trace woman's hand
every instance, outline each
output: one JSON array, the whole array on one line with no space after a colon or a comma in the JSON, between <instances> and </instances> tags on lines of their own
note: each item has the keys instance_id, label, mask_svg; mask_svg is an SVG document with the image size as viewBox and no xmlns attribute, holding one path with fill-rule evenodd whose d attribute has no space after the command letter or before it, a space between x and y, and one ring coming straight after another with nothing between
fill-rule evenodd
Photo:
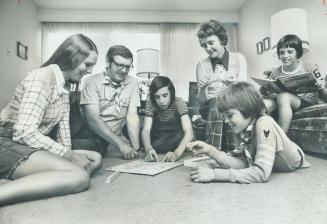
<instances>
[{"instance_id":1,"label":"woman's hand","mask_svg":"<svg viewBox=\"0 0 327 224\"><path fill-rule=\"evenodd\" d=\"M91 173L94 167L93 168L93 163L94 159L89 157L88 155L80 153L77 153L72 151L73 155L72 156L72 162L77 165L81 167L87 171L89 173Z\"/></svg>"},{"instance_id":2,"label":"woman's hand","mask_svg":"<svg viewBox=\"0 0 327 224\"><path fill-rule=\"evenodd\" d=\"M214 170L209 168L199 166L197 169L191 171L191 172L190 176L192 181L197 183L200 182L209 182L214 181Z\"/></svg>"},{"instance_id":3,"label":"woman's hand","mask_svg":"<svg viewBox=\"0 0 327 224\"><path fill-rule=\"evenodd\" d=\"M147 150L145 156L145 161L148 162L155 162L159 161L158 157L155 150L153 149L149 149L151 150Z\"/></svg>"},{"instance_id":4,"label":"woman's hand","mask_svg":"<svg viewBox=\"0 0 327 224\"><path fill-rule=\"evenodd\" d=\"M208 81L206 77L207 76L203 76L198 80L198 84L200 87L204 87L208 85Z\"/></svg>"},{"instance_id":5,"label":"woman's hand","mask_svg":"<svg viewBox=\"0 0 327 224\"><path fill-rule=\"evenodd\" d=\"M178 153L172 152L168 152L163 159L162 162L173 162L177 161L180 157L180 156L176 154Z\"/></svg>"},{"instance_id":6,"label":"woman's hand","mask_svg":"<svg viewBox=\"0 0 327 224\"><path fill-rule=\"evenodd\" d=\"M190 150L193 155L193 156L197 156L202 154L209 155L211 154L213 149L214 149L213 146L210 145L204 142L200 141L195 141L187 144L186 147Z\"/></svg>"},{"instance_id":7,"label":"woman's hand","mask_svg":"<svg viewBox=\"0 0 327 224\"><path fill-rule=\"evenodd\" d=\"M63 158L68 159L66 160L72 161L73 155L73 151L71 149L67 149L64 155L63 154Z\"/></svg>"}]
</instances>

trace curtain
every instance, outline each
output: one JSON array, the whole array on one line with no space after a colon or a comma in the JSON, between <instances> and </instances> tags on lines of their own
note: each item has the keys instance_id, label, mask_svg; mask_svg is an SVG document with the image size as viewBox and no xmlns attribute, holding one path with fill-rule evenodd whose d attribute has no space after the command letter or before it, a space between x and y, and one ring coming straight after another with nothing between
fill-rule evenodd
<instances>
[{"instance_id":1,"label":"curtain","mask_svg":"<svg viewBox=\"0 0 327 224\"><path fill-rule=\"evenodd\" d=\"M136 51L141 48L151 48L160 49L160 40L159 27L157 24L127 23L43 23L42 40L42 62L46 61L63 41L72 34L81 33L89 37L97 46L99 54L97 63L94 67L93 72L94 74L103 71L106 65L105 56L109 48L114 45L124 45L130 49L134 56L134 66L136 63ZM135 76L136 70L134 69L129 73L133 76Z\"/></svg>"},{"instance_id":2,"label":"curtain","mask_svg":"<svg viewBox=\"0 0 327 224\"><path fill-rule=\"evenodd\" d=\"M206 52L200 47L198 38L197 38L196 34L199 28L199 24L160 24L161 42L160 60L161 64L161 74L169 77L174 83L176 90L176 95L188 101L189 87L189 81L196 81L196 65L202 58L207 57ZM226 46L229 51L237 51L237 28L236 24L223 24L226 30L229 40L227 46Z\"/></svg>"},{"instance_id":3,"label":"curtain","mask_svg":"<svg viewBox=\"0 0 327 224\"><path fill-rule=\"evenodd\" d=\"M93 40L99 50L98 61L93 70L93 74L103 71L106 65L105 56L110 46L118 44L124 45L130 49L134 55L134 65L137 65L136 50L143 48L151 48L158 49L160 53L160 75L168 76L174 83L176 90L176 95L188 101L189 81L196 81L196 76L195 72L198 61L207 56L204 50L200 47L198 39L196 35L199 25L197 24L170 24L166 23L162 24L132 23L43 23L42 36L42 62L46 61L60 44L69 36L76 33L81 33L87 36ZM229 38L227 48L231 51L237 51L237 28L236 24L224 24ZM137 68L130 72L130 75L135 76Z\"/></svg>"}]
</instances>

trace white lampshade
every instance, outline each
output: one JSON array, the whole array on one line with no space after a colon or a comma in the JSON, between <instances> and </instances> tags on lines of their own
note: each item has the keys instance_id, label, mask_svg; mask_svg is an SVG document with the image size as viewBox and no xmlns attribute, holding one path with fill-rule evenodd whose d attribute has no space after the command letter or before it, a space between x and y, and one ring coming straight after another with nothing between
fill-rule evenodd
<instances>
[{"instance_id":1,"label":"white lampshade","mask_svg":"<svg viewBox=\"0 0 327 224\"><path fill-rule=\"evenodd\" d=\"M149 79L159 75L159 51L155 49L149 48L143 48L145 49L141 49L137 50L137 71L136 75L139 77L147 78Z\"/></svg>"},{"instance_id":2,"label":"white lampshade","mask_svg":"<svg viewBox=\"0 0 327 224\"><path fill-rule=\"evenodd\" d=\"M305 54L309 49L308 28L307 19L307 15L305 10L300 8L289 8L291 9L286 9L278 12L271 16L271 32L272 54L277 57L277 44L280 39L284 36L288 34L293 34L298 36L302 41L302 47Z\"/></svg>"}]
</instances>

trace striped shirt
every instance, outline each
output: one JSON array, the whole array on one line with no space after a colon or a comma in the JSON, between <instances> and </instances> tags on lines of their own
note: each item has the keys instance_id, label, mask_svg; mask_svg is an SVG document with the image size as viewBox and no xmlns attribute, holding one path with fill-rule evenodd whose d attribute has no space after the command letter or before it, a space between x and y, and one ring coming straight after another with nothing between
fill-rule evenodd
<instances>
[{"instance_id":1,"label":"striped shirt","mask_svg":"<svg viewBox=\"0 0 327 224\"><path fill-rule=\"evenodd\" d=\"M38 149L42 149L58 155L63 156L67 150L71 148L71 144L69 122L69 92L64 87L65 82L64 77L59 67L55 64L33 70L21 81L15 91L12 99L1 113L0 120L5 123L8 122L13 124L13 141ZM58 128L55 140L47 136L58 123Z\"/></svg>"},{"instance_id":2,"label":"striped shirt","mask_svg":"<svg viewBox=\"0 0 327 224\"><path fill-rule=\"evenodd\" d=\"M157 106L153 105L153 104L149 97L146 103L145 114L145 116L150 117L154 117L152 116L158 115L160 120L163 121L167 121L177 116L181 117L182 116L186 114L188 114L188 109L186 103L182 98L178 97L176 97L174 102L171 105L171 106L166 109L159 109Z\"/></svg>"},{"instance_id":3,"label":"striped shirt","mask_svg":"<svg viewBox=\"0 0 327 224\"><path fill-rule=\"evenodd\" d=\"M241 60L243 59L245 60L243 55L239 53L235 53L229 52L228 70L226 70L222 64L216 64L215 70L213 70L210 57L207 57L201 60L200 62L203 72L208 84L208 99L212 98L216 96L227 87L225 81L229 83L234 83L243 79L244 79L240 73L245 71L240 70L245 68L241 68ZM199 85L200 88L205 87L200 85ZM201 77L198 79L202 79Z\"/></svg>"}]
</instances>

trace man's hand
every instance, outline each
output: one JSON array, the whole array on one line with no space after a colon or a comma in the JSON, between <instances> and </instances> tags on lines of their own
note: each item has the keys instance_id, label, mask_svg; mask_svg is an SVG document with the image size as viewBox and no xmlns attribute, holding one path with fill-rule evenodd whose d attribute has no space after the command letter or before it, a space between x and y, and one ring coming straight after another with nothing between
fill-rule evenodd
<instances>
[{"instance_id":1,"label":"man's hand","mask_svg":"<svg viewBox=\"0 0 327 224\"><path fill-rule=\"evenodd\" d=\"M200 141L195 141L187 144L186 147L192 152L193 156L197 156L202 154L209 155L212 153L213 148L214 147L204 142Z\"/></svg>"},{"instance_id":2,"label":"man's hand","mask_svg":"<svg viewBox=\"0 0 327 224\"><path fill-rule=\"evenodd\" d=\"M145 161L148 162L154 162L159 161L156 151L153 149L149 149L151 150L147 150L145 156Z\"/></svg>"},{"instance_id":3,"label":"man's hand","mask_svg":"<svg viewBox=\"0 0 327 224\"><path fill-rule=\"evenodd\" d=\"M214 170L209 168L199 166L197 169L191 171L190 178L191 176L192 181L197 183L200 182L210 182L214 180Z\"/></svg>"},{"instance_id":4,"label":"man's hand","mask_svg":"<svg viewBox=\"0 0 327 224\"><path fill-rule=\"evenodd\" d=\"M77 165L83 168L89 173L91 173L93 169L93 165L92 162L94 161L92 157L91 159L88 155L74 152L73 150L72 153L72 162Z\"/></svg>"},{"instance_id":5,"label":"man's hand","mask_svg":"<svg viewBox=\"0 0 327 224\"><path fill-rule=\"evenodd\" d=\"M136 150L134 149L129 145L125 143L123 143L119 148L121 152L123 155L124 159L132 159L136 158L138 154Z\"/></svg>"}]
</instances>

